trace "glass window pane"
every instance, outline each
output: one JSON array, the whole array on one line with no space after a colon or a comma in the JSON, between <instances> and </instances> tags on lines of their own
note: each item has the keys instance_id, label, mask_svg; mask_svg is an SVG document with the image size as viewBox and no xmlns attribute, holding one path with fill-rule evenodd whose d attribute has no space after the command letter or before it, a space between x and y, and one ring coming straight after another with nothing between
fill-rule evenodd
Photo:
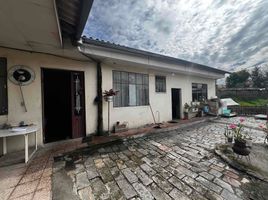
<instances>
[{"instance_id":1,"label":"glass window pane","mask_svg":"<svg viewBox=\"0 0 268 200\"><path fill-rule=\"evenodd\" d=\"M143 93L143 86L141 85L136 85L136 88L137 92L136 90L137 94L137 104L138 106L143 105L142 97L144 96Z\"/></svg>"},{"instance_id":2,"label":"glass window pane","mask_svg":"<svg viewBox=\"0 0 268 200\"><path fill-rule=\"evenodd\" d=\"M144 98L143 96L142 100L143 98L143 105L149 105L149 89L148 85L144 85L143 88L144 92L143 93Z\"/></svg>"},{"instance_id":3,"label":"glass window pane","mask_svg":"<svg viewBox=\"0 0 268 200\"><path fill-rule=\"evenodd\" d=\"M113 82L120 83L121 81L120 73L121 74L119 71L113 71Z\"/></svg>"},{"instance_id":4,"label":"glass window pane","mask_svg":"<svg viewBox=\"0 0 268 200\"><path fill-rule=\"evenodd\" d=\"M118 95L114 97L114 107L136 106L139 105L148 105L149 103L149 76L145 74L131 73L125 72L113 71L113 89L119 91ZM163 88L160 90L165 90L165 84L160 84L162 85L158 86ZM165 83L165 79L164 82Z\"/></svg>"},{"instance_id":5,"label":"glass window pane","mask_svg":"<svg viewBox=\"0 0 268 200\"><path fill-rule=\"evenodd\" d=\"M128 84L122 84L121 87L121 92L122 90L121 95L121 106L128 106L129 104L129 91Z\"/></svg>"},{"instance_id":6,"label":"glass window pane","mask_svg":"<svg viewBox=\"0 0 268 200\"><path fill-rule=\"evenodd\" d=\"M114 83L113 89L119 91L117 95L115 96L114 97L114 107L120 107L121 105L121 98L122 94L121 89L121 84L119 83Z\"/></svg>"},{"instance_id":7,"label":"glass window pane","mask_svg":"<svg viewBox=\"0 0 268 200\"><path fill-rule=\"evenodd\" d=\"M128 73L126 72L121 72L121 82L124 83L128 83Z\"/></svg>"},{"instance_id":8,"label":"glass window pane","mask_svg":"<svg viewBox=\"0 0 268 200\"><path fill-rule=\"evenodd\" d=\"M166 92L166 77L164 76L156 76L155 79L156 88L156 92Z\"/></svg>"},{"instance_id":9,"label":"glass window pane","mask_svg":"<svg viewBox=\"0 0 268 200\"><path fill-rule=\"evenodd\" d=\"M198 101L202 101L203 99L207 99L207 84L196 83L192 83L192 100L195 101L195 100Z\"/></svg>"},{"instance_id":10,"label":"glass window pane","mask_svg":"<svg viewBox=\"0 0 268 200\"><path fill-rule=\"evenodd\" d=\"M136 85L132 84L130 84L129 87L129 106L136 106Z\"/></svg>"},{"instance_id":11,"label":"glass window pane","mask_svg":"<svg viewBox=\"0 0 268 200\"><path fill-rule=\"evenodd\" d=\"M143 75L143 84L145 85L149 85L149 80L148 75Z\"/></svg>"},{"instance_id":12,"label":"glass window pane","mask_svg":"<svg viewBox=\"0 0 268 200\"><path fill-rule=\"evenodd\" d=\"M143 82L143 75L141 74L136 74L136 83L138 84L142 84Z\"/></svg>"},{"instance_id":13,"label":"glass window pane","mask_svg":"<svg viewBox=\"0 0 268 200\"><path fill-rule=\"evenodd\" d=\"M136 78L135 73L129 73L129 84L135 84L136 82Z\"/></svg>"}]
</instances>

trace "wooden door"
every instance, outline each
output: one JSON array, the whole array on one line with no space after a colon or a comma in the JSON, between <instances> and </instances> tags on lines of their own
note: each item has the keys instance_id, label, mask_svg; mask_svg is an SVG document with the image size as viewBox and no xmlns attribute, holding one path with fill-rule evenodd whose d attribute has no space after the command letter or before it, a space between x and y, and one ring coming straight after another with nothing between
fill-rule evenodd
<instances>
[{"instance_id":1,"label":"wooden door","mask_svg":"<svg viewBox=\"0 0 268 200\"><path fill-rule=\"evenodd\" d=\"M71 72L71 86L72 106L72 138L77 138L86 136L85 131L85 98L84 79L84 73L82 72Z\"/></svg>"}]
</instances>

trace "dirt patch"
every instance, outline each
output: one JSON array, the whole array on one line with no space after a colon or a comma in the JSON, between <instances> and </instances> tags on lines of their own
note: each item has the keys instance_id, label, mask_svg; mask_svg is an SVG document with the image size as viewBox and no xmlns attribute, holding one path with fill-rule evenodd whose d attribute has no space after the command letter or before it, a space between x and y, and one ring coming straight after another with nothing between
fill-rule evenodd
<instances>
[{"instance_id":1,"label":"dirt patch","mask_svg":"<svg viewBox=\"0 0 268 200\"><path fill-rule=\"evenodd\" d=\"M256 180L249 183L245 184L244 183L241 187L243 188L241 188L244 192L244 196L248 197L247 198L247 199L258 200L268 200L268 192L267 187L268 189L268 183L261 181Z\"/></svg>"}]
</instances>

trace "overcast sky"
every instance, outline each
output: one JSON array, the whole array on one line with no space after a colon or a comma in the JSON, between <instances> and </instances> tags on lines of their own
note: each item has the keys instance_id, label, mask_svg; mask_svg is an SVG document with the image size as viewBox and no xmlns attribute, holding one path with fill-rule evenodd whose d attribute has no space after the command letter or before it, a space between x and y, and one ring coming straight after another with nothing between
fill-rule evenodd
<instances>
[{"instance_id":1,"label":"overcast sky","mask_svg":"<svg viewBox=\"0 0 268 200\"><path fill-rule=\"evenodd\" d=\"M256 65L268 66L268 33L268 0L95 0L83 35L104 40L135 48L171 56L178 58L211 66L212 67L234 71Z\"/></svg>"}]
</instances>

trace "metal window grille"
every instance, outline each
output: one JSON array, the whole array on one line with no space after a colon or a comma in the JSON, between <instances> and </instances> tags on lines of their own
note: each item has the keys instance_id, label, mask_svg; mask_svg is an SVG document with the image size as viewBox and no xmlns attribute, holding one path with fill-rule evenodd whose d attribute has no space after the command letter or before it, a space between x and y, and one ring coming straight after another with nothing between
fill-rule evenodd
<instances>
[{"instance_id":1,"label":"metal window grille","mask_svg":"<svg viewBox=\"0 0 268 200\"><path fill-rule=\"evenodd\" d=\"M196 83L192 83L192 101L202 101L203 99L207 99L207 84Z\"/></svg>"},{"instance_id":2,"label":"metal window grille","mask_svg":"<svg viewBox=\"0 0 268 200\"><path fill-rule=\"evenodd\" d=\"M114 90L118 90L119 92L114 98L114 104L113 102L114 107L119 107L138 106L149 105L149 78L147 74L134 73L119 71L113 71L113 88Z\"/></svg>"},{"instance_id":3,"label":"metal window grille","mask_svg":"<svg viewBox=\"0 0 268 200\"><path fill-rule=\"evenodd\" d=\"M156 92L166 92L166 77L164 76L155 76L155 88Z\"/></svg>"}]
</instances>

